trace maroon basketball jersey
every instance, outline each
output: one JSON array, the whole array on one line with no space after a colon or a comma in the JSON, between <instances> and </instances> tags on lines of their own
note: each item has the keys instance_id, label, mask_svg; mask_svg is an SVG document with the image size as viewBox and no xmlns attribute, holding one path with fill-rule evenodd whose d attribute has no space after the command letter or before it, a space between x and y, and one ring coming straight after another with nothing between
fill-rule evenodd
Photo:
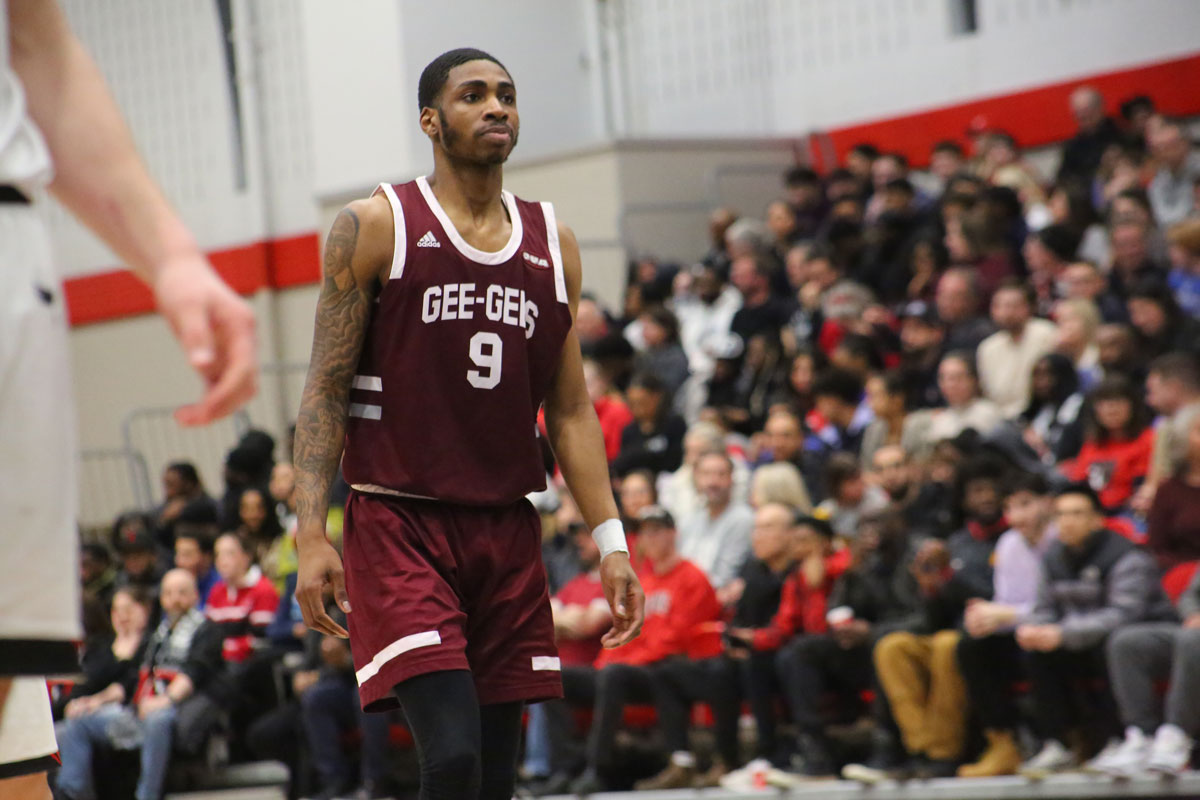
<instances>
[{"instance_id":1,"label":"maroon basketball jersey","mask_svg":"<svg viewBox=\"0 0 1200 800\"><path fill-rule=\"evenodd\" d=\"M512 235L502 251L484 253L463 240L423 177L406 184L379 186L391 204L396 228L392 269L372 312L358 369L352 384L343 467L344 478L354 487L473 505L502 505L545 487L545 474L536 426L537 413L557 369L563 344L572 323L553 207L548 203L525 202L506 191L501 195L512 222Z\"/></svg>"}]
</instances>

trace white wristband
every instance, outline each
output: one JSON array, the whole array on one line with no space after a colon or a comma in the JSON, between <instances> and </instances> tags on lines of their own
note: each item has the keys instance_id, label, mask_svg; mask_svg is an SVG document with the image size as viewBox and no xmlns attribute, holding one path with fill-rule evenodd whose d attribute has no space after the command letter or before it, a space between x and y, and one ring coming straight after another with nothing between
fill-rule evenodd
<instances>
[{"instance_id":1,"label":"white wristband","mask_svg":"<svg viewBox=\"0 0 1200 800\"><path fill-rule=\"evenodd\" d=\"M600 551L602 560L613 552L621 552L628 553L628 550L624 528L620 520L616 518L612 518L595 527L592 531L592 537Z\"/></svg>"}]
</instances>

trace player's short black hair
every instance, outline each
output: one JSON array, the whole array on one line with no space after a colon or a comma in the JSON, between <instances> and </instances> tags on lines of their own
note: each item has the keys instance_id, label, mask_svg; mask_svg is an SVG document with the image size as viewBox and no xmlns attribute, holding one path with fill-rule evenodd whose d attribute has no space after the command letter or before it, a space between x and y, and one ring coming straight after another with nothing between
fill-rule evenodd
<instances>
[{"instance_id":1,"label":"player's short black hair","mask_svg":"<svg viewBox=\"0 0 1200 800\"><path fill-rule=\"evenodd\" d=\"M495 57L484 51L474 48L458 48L443 53L430 62L423 70L418 83L418 109L434 106L437 98L444 86L450 71L454 68L471 61L482 60L493 62L507 72L507 68Z\"/></svg>"}]
</instances>

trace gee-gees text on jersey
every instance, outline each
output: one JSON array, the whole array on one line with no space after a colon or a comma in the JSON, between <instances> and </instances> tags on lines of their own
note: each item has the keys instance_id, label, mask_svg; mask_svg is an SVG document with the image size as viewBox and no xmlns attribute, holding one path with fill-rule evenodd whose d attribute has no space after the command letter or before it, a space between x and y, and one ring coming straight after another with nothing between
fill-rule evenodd
<instances>
[{"instance_id":1,"label":"gee-gees text on jersey","mask_svg":"<svg viewBox=\"0 0 1200 800\"><path fill-rule=\"evenodd\" d=\"M474 319L478 306L483 306L478 311L490 321L523 328L528 340L533 334L538 313L537 304L526 298L525 290L494 284L477 293L475 283L449 283L427 287L422 298L422 322L427 323L442 321Z\"/></svg>"}]
</instances>

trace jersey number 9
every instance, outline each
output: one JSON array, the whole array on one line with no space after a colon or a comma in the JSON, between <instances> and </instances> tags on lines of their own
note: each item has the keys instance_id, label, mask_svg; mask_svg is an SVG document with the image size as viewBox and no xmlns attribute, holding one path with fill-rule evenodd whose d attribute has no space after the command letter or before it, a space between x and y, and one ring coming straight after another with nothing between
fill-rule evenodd
<instances>
[{"instance_id":1,"label":"jersey number 9","mask_svg":"<svg viewBox=\"0 0 1200 800\"><path fill-rule=\"evenodd\" d=\"M497 333L486 331L479 331L471 338L469 352L471 360L480 370L472 369L467 371L467 380L473 387L481 389L493 389L501 380L503 341Z\"/></svg>"}]
</instances>

